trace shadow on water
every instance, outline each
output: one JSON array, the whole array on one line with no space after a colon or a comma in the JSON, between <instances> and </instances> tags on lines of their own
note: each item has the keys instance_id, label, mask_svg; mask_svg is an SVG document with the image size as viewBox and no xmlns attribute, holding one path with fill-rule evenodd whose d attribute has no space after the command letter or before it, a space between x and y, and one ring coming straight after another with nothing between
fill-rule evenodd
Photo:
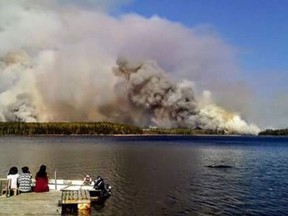
<instances>
[{"instance_id":1,"label":"shadow on water","mask_svg":"<svg viewBox=\"0 0 288 216\"><path fill-rule=\"evenodd\" d=\"M95 203L91 203L91 208L89 209L78 209L77 205L72 206L72 205L65 209L62 209L61 216L91 216L98 215L104 212L105 204L106 203L99 204Z\"/></svg>"},{"instance_id":2,"label":"shadow on water","mask_svg":"<svg viewBox=\"0 0 288 216\"><path fill-rule=\"evenodd\" d=\"M205 167L217 169L222 169L233 168L233 166L227 165L208 165Z\"/></svg>"}]
</instances>

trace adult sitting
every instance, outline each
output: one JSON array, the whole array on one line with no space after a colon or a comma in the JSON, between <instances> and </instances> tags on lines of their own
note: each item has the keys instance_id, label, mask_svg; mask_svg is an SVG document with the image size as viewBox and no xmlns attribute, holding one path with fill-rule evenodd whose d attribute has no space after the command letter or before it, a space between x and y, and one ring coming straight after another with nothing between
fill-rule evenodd
<instances>
[{"instance_id":1,"label":"adult sitting","mask_svg":"<svg viewBox=\"0 0 288 216\"><path fill-rule=\"evenodd\" d=\"M19 175L18 180L19 186L19 190L21 193L30 192L31 192L32 176L30 172L28 167L27 166L23 166L25 167L22 167L22 173Z\"/></svg>"},{"instance_id":2,"label":"adult sitting","mask_svg":"<svg viewBox=\"0 0 288 216\"><path fill-rule=\"evenodd\" d=\"M48 180L48 176L46 172L46 167L45 165L41 165L39 170L36 174L35 181L36 179L35 184L35 186L33 190L35 192L47 192L49 191Z\"/></svg>"},{"instance_id":3,"label":"adult sitting","mask_svg":"<svg viewBox=\"0 0 288 216\"><path fill-rule=\"evenodd\" d=\"M7 176L7 179L10 179L10 187L8 188L10 196L11 195L15 195L13 194L17 195L18 189L18 178L19 176L17 167L13 166L14 167L11 167Z\"/></svg>"}]
</instances>

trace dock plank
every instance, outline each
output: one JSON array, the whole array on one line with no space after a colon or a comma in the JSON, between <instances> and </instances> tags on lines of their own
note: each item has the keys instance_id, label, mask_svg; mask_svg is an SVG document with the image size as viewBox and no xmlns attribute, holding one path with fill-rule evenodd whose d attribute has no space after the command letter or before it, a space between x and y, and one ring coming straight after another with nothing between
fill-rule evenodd
<instances>
[{"instance_id":1,"label":"dock plank","mask_svg":"<svg viewBox=\"0 0 288 216\"><path fill-rule=\"evenodd\" d=\"M23 193L16 196L6 197L0 197L0 215L16 215L14 216L21 215L61 215L61 207L58 206L58 203L61 198L61 191L55 191L51 191L43 193L33 193L35 192L27 193Z\"/></svg>"}]
</instances>

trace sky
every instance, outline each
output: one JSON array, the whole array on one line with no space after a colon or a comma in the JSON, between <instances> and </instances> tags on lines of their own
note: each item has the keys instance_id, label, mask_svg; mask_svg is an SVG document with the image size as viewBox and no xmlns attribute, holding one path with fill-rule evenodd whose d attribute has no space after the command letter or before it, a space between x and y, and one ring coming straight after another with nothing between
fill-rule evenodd
<instances>
[{"instance_id":1,"label":"sky","mask_svg":"<svg viewBox=\"0 0 288 216\"><path fill-rule=\"evenodd\" d=\"M259 117L256 117L258 122L261 122L262 115L272 115L271 119L268 118L271 123L270 127L286 127L288 113L287 108L288 99L286 95L287 90L288 72L288 45L287 41L288 35L288 13L287 15L288 2L284 0L243 0L239 1L225 0L171 0L167 1L139 0L134 0L124 8L124 12L138 13L148 18L152 16L156 15L174 22L178 22L190 28L207 28L207 31L212 31L228 44L237 50L237 65L241 71L242 77L259 99L258 103L262 103L263 107L259 107L255 108L254 112L259 112ZM276 109L280 110L278 116L273 120L273 113ZM262 123L268 127L269 123Z\"/></svg>"},{"instance_id":2,"label":"sky","mask_svg":"<svg viewBox=\"0 0 288 216\"><path fill-rule=\"evenodd\" d=\"M21 120L26 121L116 121L140 125L155 124L159 126L191 126L200 125L205 128L215 128L257 132L266 128L286 128L288 120L288 100L287 96L288 66L287 60L288 52L286 40L288 35L286 10L288 2L281 0L243 0L239 1L225 0L104 0L10 0L0 0L0 120L5 121Z\"/></svg>"},{"instance_id":3,"label":"sky","mask_svg":"<svg viewBox=\"0 0 288 216\"><path fill-rule=\"evenodd\" d=\"M288 16L286 11L288 2L281 0L270 1L268 0L243 0L239 1L223 0L173 0L167 1L135 0L123 9L127 12L136 13L149 17L156 15L169 20L181 23L186 26L192 28L203 25L211 28L215 31L228 43L238 48L243 52L242 61L244 69L249 70L286 70L288 66L287 58L288 50L288 46L285 42L288 34L287 21Z\"/></svg>"}]
</instances>

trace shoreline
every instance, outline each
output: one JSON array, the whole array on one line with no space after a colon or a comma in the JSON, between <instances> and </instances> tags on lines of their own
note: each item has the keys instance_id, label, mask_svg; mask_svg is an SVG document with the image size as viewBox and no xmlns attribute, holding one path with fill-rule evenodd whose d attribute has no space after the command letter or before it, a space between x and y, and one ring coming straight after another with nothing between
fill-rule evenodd
<instances>
[{"instance_id":1,"label":"shoreline","mask_svg":"<svg viewBox=\"0 0 288 216\"><path fill-rule=\"evenodd\" d=\"M0 135L0 139L2 137L171 137L175 136L180 137L227 137L288 137L288 136L282 135L283 136L275 135L262 135L242 134L32 134L28 135L10 134L6 134L4 135Z\"/></svg>"}]
</instances>

